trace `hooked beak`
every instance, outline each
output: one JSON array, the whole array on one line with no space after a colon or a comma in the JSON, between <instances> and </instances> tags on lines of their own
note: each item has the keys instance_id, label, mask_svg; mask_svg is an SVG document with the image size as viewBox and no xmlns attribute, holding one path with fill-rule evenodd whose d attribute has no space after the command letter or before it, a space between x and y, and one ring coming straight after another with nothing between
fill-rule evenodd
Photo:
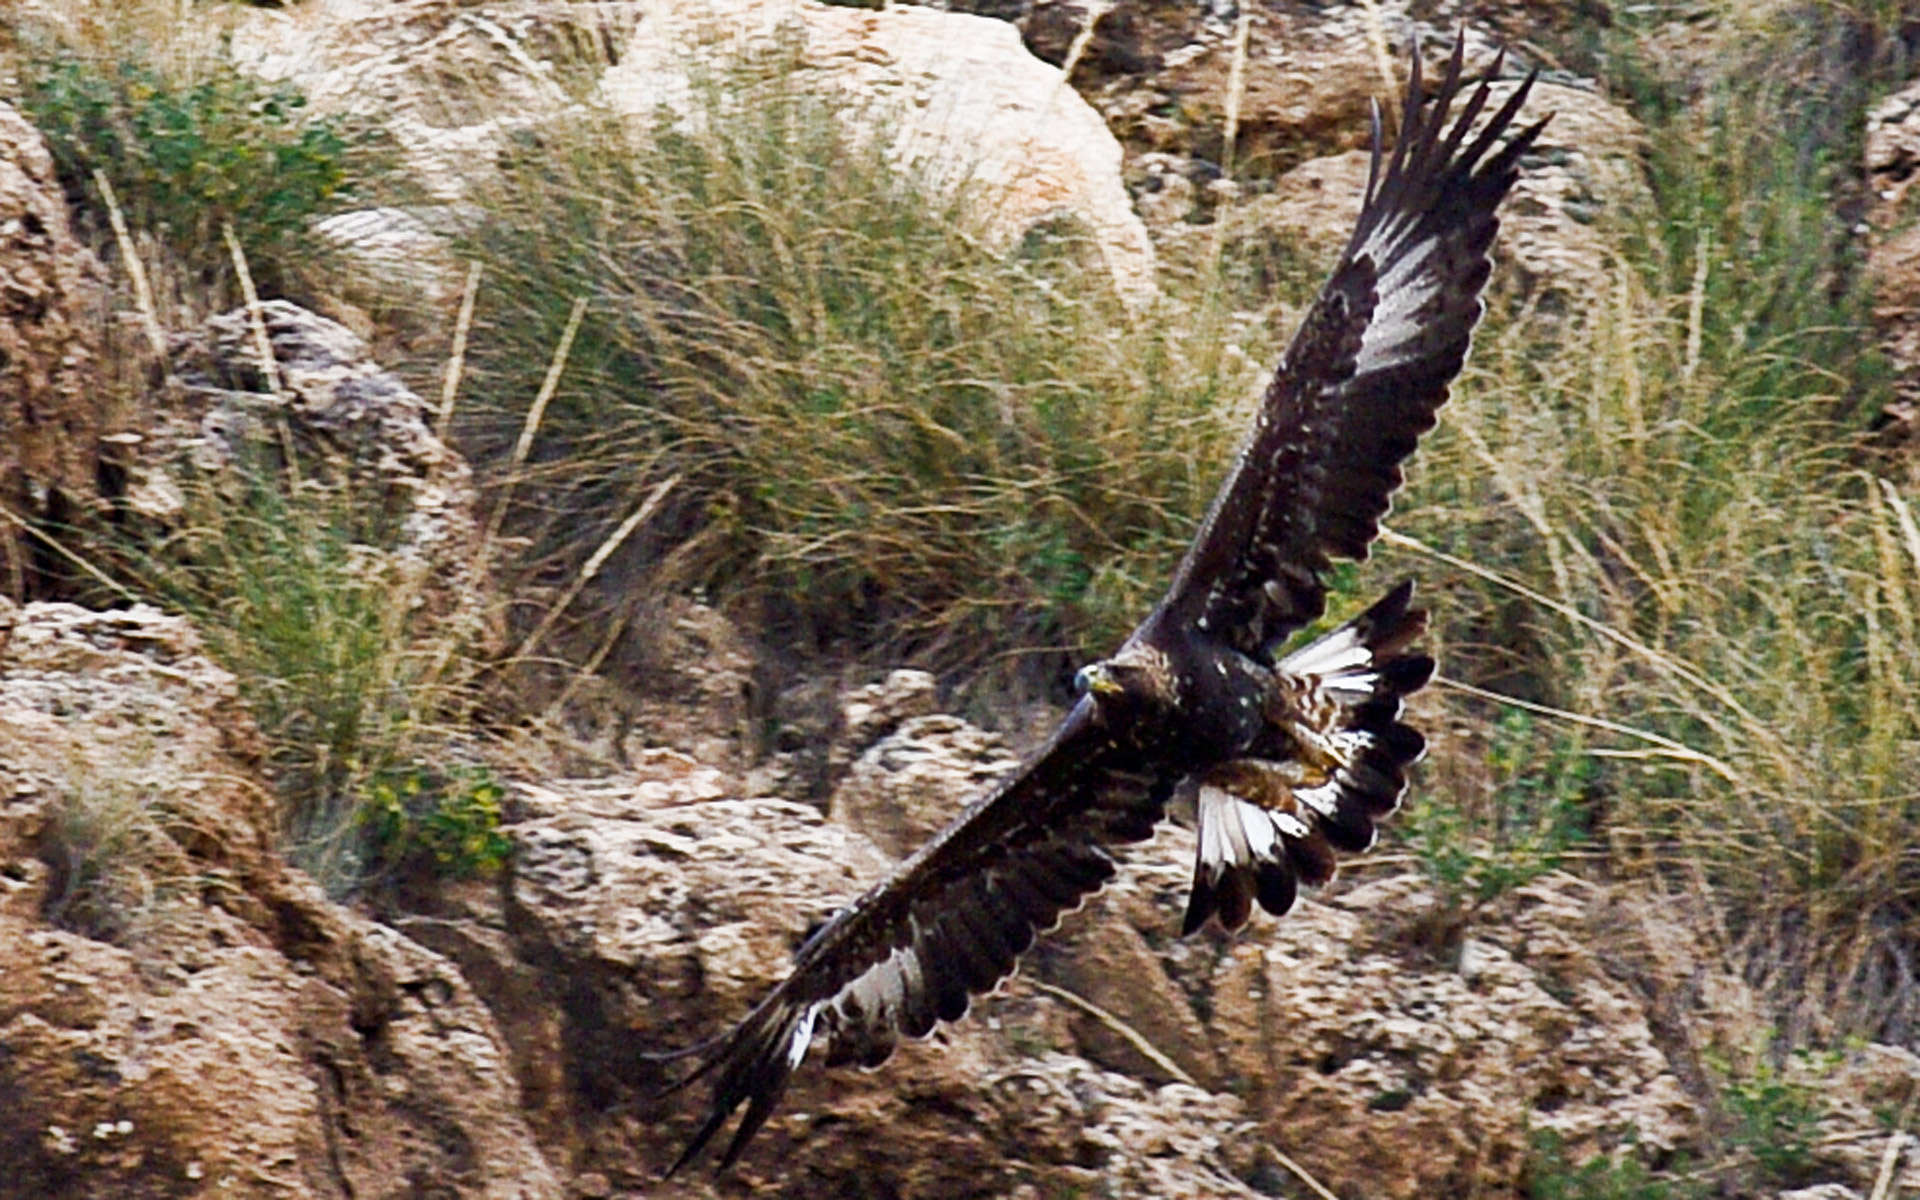
<instances>
[{"instance_id":1,"label":"hooked beak","mask_svg":"<svg viewBox=\"0 0 1920 1200\"><path fill-rule=\"evenodd\" d=\"M1075 689L1078 694L1085 695L1091 694L1097 697L1112 696L1120 694L1123 688L1104 663L1094 663L1080 669L1075 676Z\"/></svg>"}]
</instances>

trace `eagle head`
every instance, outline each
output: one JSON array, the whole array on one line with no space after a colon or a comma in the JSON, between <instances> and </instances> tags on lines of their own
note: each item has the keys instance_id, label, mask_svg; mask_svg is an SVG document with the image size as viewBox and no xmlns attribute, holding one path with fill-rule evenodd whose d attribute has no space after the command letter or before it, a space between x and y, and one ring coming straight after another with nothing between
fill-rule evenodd
<instances>
[{"instance_id":1,"label":"eagle head","mask_svg":"<svg viewBox=\"0 0 1920 1200\"><path fill-rule=\"evenodd\" d=\"M1177 676L1168 657L1158 649L1144 644L1130 643L1112 657L1081 668L1074 677L1075 694L1092 697L1104 722L1111 726L1128 726L1139 720L1170 715L1178 705Z\"/></svg>"}]
</instances>

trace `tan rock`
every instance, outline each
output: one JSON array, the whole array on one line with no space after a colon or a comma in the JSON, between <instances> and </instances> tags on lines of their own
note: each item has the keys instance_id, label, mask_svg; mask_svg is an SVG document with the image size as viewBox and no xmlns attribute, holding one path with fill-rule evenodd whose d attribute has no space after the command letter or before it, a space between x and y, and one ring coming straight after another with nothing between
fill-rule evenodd
<instances>
[{"instance_id":1,"label":"tan rock","mask_svg":"<svg viewBox=\"0 0 1920 1200\"><path fill-rule=\"evenodd\" d=\"M1229 1071L1251 1082L1250 1098L1271 1137L1336 1192L1386 1197L1495 1193L1515 1187L1528 1156L1530 1130L1551 1129L1565 1139L1571 1161L1585 1161L1628 1127L1650 1147L1686 1146L1696 1135L1696 1102L1682 1087L1648 1025L1648 1002L1635 988L1605 972L1584 941L1583 885L1569 879L1538 883L1504 899L1501 911L1470 923L1457 946L1422 944L1436 900L1417 878L1403 876L1365 882L1300 906L1263 945L1241 942L1223 963L1212 998Z\"/></svg>"},{"instance_id":2,"label":"tan rock","mask_svg":"<svg viewBox=\"0 0 1920 1200\"><path fill-rule=\"evenodd\" d=\"M1903 1046L1868 1044L1847 1050L1834 1064L1817 1055L1791 1061L1787 1080L1808 1089L1807 1095L1822 1114L1815 1141L1814 1158L1824 1175L1837 1174L1863 1194L1902 1195L1920 1193L1920 1138L1905 1128L1889 1128L1888 1123L1920 1099L1920 1056ZM1881 1191L1880 1178L1888 1153L1893 1153L1886 1190Z\"/></svg>"},{"instance_id":3,"label":"tan rock","mask_svg":"<svg viewBox=\"0 0 1920 1200\"><path fill-rule=\"evenodd\" d=\"M699 1115L705 1089L643 1101L663 1077L632 1053L686 1044L737 1019L782 976L807 928L889 869L887 856L803 804L726 798L722 780L683 757L659 750L626 779L560 782L518 790L514 833L521 848L509 886L508 921L524 960L541 964L555 1004L565 1015L565 1054L574 1093L597 1098L602 1115L581 1118L587 1140L579 1160L612 1180L649 1180L678 1153ZM1016 979L963 1021L901 1051L876 1073L801 1068L787 1097L727 1184L771 1196L814 1196L850 1190L914 1197L1059 1193L1079 1189L1120 1196L1248 1196L1261 1162L1256 1148L1229 1133L1246 1119L1239 1100L1178 1085L1153 1086L1060 1052L1067 1012ZM708 1196L695 1178L656 1194Z\"/></svg>"},{"instance_id":4,"label":"tan rock","mask_svg":"<svg viewBox=\"0 0 1920 1200\"><path fill-rule=\"evenodd\" d=\"M892 857L905 858L959 813L963 805L1016 767L1018 761L998 738L950 715L912 717L857 758L833 795L829 811L835 821L861 832Z\"/></svg>"},{"instance_id":5,"label":"tan rock","mask_svg":"<svg viewBox=\"0 0 1920 1200\"><path fill-rule=\"evenodd\" d=\"M463 292L467 268L458 260L444 231L414 212L396 207L379 207L334 214L315 223L312 230L344 264L341 288L349 294L377 299L416 294L431 312L453 312ZM455 219L450 214L439 214L443 228Z\"/></svg>"},{"instance_id":6,"label":"tan rock","mask_svg":"<svg viewBox=\"0 0 1920 1200\"><path fill-rule=\"evenodd\" d=\"M892 672L882 681L852 690L842 700L840 722L835 749L836 755L843 759L861 754L910 719L933 715L938 701L937 682L929 672L901 668ZM843 761L837 764L843 771L850 763Z\"/></svg>"},{"instance_id":7,"label":"tan rock","mask_svg":"<svg viewBox=\"0 0 1920 1200\"><path fill-rule=\"evenodd\" d=\"M92 253L77 242L70 228L64 195L43 137L10 105L0 100L0 507L19 516L70 523L97 503L99 438L110 432L109 392L95 385L104 296L102 267ZM36 572L20 528L10 522L0 524L0 592L24 599L34 590Z\"/></svg>"},{"instance_id":8,"label":"tan rock","mask_svg":"<svg viewBox=\"0 0 1920 1200\"><path fill-rule=\"evenodd\" d=\"M130 496L141 514L165 525L178 518L180 498L190 486L209 487L239 503L260 483L259 463L277 463L284 448L282 426L301 461L264 483L290 489L297 481L342 489L352 508L365 516L368 532L384 524L392 533L366 548L388 574L396 610L415 617L411 633L473 641L485 636L488 618L486 566L480 559L476 490L469 465L438 437L426 403L374 360L366 344L344 326L277 299L260 305L261 321L275 360L272 375L262 368L253 320L244 308L209 318L201 329L175 338L171 358L177 384L158 403L131 476Z\"/></svg>"},{"instance_id":9,"label":"tan rock","mask_svg":"<svg viewBox=\"0 0 1920 1200\"><path fill-rule=\"evenodd\" d=\"M1868 207L1868 270L1874 290L1874 323L1891 365L1894 397L1880 421L1885 441L1910 446L1920 438L1920 340L1920 209L1912 192L1914 179L1920 176L1920 81L1916 81L1874 107L1867 119L1865 162L1871 197Z\"/></svg>"},{"instance_id":10,"label":"tan rock","mask_svg":"<svg viewBox=\"0 0 1920 1200\"><path fill-rule=\"evenodd\" d=\"M1110 1069L1161 1083L1178 1075L1243 1096L1267 1139L1340 1193L1395 1198L1512 1190L1523 1177L1533 1131L1552 1130L1576 1163L1613 1148L1629 1128L1650 1149L1698 1147L1700 1103L1710 1090L1700 1055L1758 1028L1760 1008L1749 989L1700 952L1678 905L1617 898L1571 877L1555 876L1509 894L1477 914L1450 908L1415 875L1334 886L1277 922L1260 919L1244 936L1176 938L1194 855L1192 833L1171 823L1150 843L1126 848L1118 882L1035 946L1022 973L1078 997L1051 1020L1020 1019L1022 1040L1048 1039ZM835 798L833 812L909 847L979 790L977 732L950 717L909 720L861 759Z\"/></svg>"},{"instance_id":11,"label":"tan rock","mask_svg":"<svg viewBox=\"0 0 1920 1200\"><path fill-rule=\"evenodd\" d=\"M893 155L923 171L939 189L968 188L988 244L1010 249L1035 226L1065 215L1087 223L1124 298L1142 304L1153 295L1153 248L1120 183L1121 150L1100 119L1052 69L1025 51L1015 30L1001 22L911 7L867 11L794 0L674 0L584 5L512 0L480 9L452 0L317 0L285 10L250 13L236 21L230 49L236 65L257 75L299 84L319 111L375 118L391 136L413 181L423 188L444 228L492 157L541 124L569 111L587 94L650 127L659 104L686 100L694 77L723 72L745 49L781 39L799 55L794 84L845 100L850 129L885 129ZM370 271L398 265L441 298L458 294L460 276L437 251L393 261L380 242L366 245ZM390 216L378 221L383 239L418 246L419 238Z\"/></svg>"},{"instance_id":12,"label":"tan rock","mask_svg":"<svg viewBox=\"0 0 1920 1200\"><path fill-rule=\"evenodd\" d=\"M1503 43L1543 56L1552 39L1576 26L1576 6L1556 3L1482 7L1469 16L1423 3L1387 0L1373 7L1377 25L1366 7L1279 3L1248 6L1247 56L1233 154L1237 176L1270 177L1316 155L1364 146L1370 100L1397 96L1409 57L1409 35L1418 39L1430 67L1450 51L1457 30L1465 28L1469 68L1484 67ZM1074 78L1132 153L1162 151L1223 165L1238 15L1230 6L1122 0L1103 9ZM1060 62L1087 24L1089 5L1083 0L1042 0L1024 20L1028 43L1048 61ZM1549 58L1544 65L1567 67Z\"/></svg>"},{"instance_id":13,"label":"tan rock","mask_svg":"<svg viewBox=\"0 0 1920 1200\"><path fill-rule=\"evenodd\" d=\"M335 908L273 852L271 796L261 779L261 747L229 674L205 660L187 623L145 607L99 614L69 605L33 604L12 613L13 633L0 650L0 1094L8 1098L0 1122L0 1196L155 1197L219 1192L286 1197L398 1196L423 1192L507 1199L558 1197L561 1191L519 1113L520 1099L495 1026L452 964L386 928Z\"/></svg>"},{"instance_id":14,"label":"tan rock","mask_svg":"<svg viewBox=\"0 0 1920 1200\"><path fill-rule=\"evenodd\" d=\"M402 174L421 198L411 209L371 209L336 215L317 228L346 265L336 285L347 302L418 307L437 333L451 316L465 285L466 267L454 258L446 233L467 227L473 213L465 206L475 183L489 178L493 161L519 138L570 109L635 26L634 6L628 3L556 4L546 0L502 0L482 6L457 0L312 0L276 8L253 6L211 18L229 31L222 42L235 68L262 78L297 85L315 111L378 127L397 157Z\"/></svg>"},{"instance_id":15,"label":"tan rock","mask_svg":"<svg viewBox=\"0 0 1920 1200\"><path fill-rule=\"evenodd\" d=\"M581 5L512 0L480 6L453 0L314 0L282 9L250 11L234 20L229 52L237 67L263 78L297 84L316 111L377 120L395 142L411 180L439 204L463 200L476 167L507 145L511 136L567 109L583 72L589 81L606 60L607 47L622 43L635 24L632 5L618 3Z\"/></svg>"},{"instance_id":16,"label":"tan rock","mask_svg":"<svg viewBox=\"0 0 1920 1200\"><path fill-rule=\"evenodd\" d=\"M1144 1040L1195 1083L1211 1091L1226 1091L1235 1081L1221 1066L1216 1037L1197 1013L1192 998L1171 975L1165 945L1179 926L1166 924L1164 911L1142 902L1137 878L1099 897L1083 911L1069 918L1060 934L1058 952L1044 952L1033 973L1098 1007L1099 1013L1075 1011L1070 1025L1076 1051L1096 1064L1156 1083L1176 1082L1161 1062L1143 1053L1133 1039L1116 1031L1107 1015ZM1158 867L1161 854L1192 851L1191 839L1170 830L1145 847L1134 849L1128 875Z\"/></svg>"}]
</instances>

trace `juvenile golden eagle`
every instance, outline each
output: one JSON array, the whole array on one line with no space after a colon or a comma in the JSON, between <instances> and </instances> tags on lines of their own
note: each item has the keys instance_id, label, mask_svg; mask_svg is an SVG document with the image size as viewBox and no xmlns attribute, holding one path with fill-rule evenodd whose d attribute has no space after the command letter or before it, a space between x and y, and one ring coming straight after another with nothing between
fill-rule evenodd
<instances>
[{"instance_id":1,"label":"juvenile golden eagle","mask_svg":"<svg viewBox=\"0 0 1920 1200\"><path fill-rule=\"evenodd\" d=\"M1215 916L1230 931L1245 923L1255 902L1277 916L1291 908L1299 884L1321 885L1335 872L1335 853L1367 850L1379 819L1395 809L1425 739L1399 719L1402 697L1427 683L1434 661L1407 648L1426 625L1405 582L1348 624L1281 658L1278 644L1322 613L1331 558L1365 559L1416 439L1432 427L1478 321L1498 208L1544 120L1501 141L1532 86L1531 75L1469 143L1468 134L1490 99L1484 80L1449 127L1448 114L1461 88L1462 48L1458 43L1436 97L1424 104L1417 52L1394 151L1383 163L1378 109L1365 202L1349 244L1277 367L1239 457L1161 603L1113 655L1076 675L1079 699L1047 744L876 886L824 924L798 951L792 974L725 1035L661 1058L704 1057L679 1085L714 1075L710 1113L669 1174L689 1163L742 1103L748 1106L720 1165L731 1165L766 1119L813 1043L826 1042L828 1064L881 1065L900 1037L921 1038L1008 976L1035 939L1115 874L1108 846L1149 838L1175 788L1188 781L1197 795L1198 857L1183 933Z\"/></svg>"}]
</instances>

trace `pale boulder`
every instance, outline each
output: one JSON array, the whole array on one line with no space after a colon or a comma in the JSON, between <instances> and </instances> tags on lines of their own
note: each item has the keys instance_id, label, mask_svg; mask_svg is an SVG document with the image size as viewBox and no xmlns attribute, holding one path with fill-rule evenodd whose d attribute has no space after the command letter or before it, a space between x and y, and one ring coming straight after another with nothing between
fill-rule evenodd
<instances>
[{"instance_id":1,"label":"pale boulder","mask_svg":"<svg viewBox=\"0 0 1920 1200\"><path fill-rule=\"evenodd\" d=\"M1032 228L1064 216L1082 221L1093 234L1119 295L1131 304L1144 304L1154 296L1154 247L1121 182L1121 147L1099 115L1067 84L1059 70L1030 55L1013 26L991 19L909 6L872 10L829 5L809 0L648 0L632 43L600 80L599 97L649 130L659 111L689 114L696 87L761 57L792 65L764 86L797 89L833 99L853 135L882 138L890 159L943 192L964 188L982 240L995 249L1011 250Z\"/></svg>"}]
</instances>

